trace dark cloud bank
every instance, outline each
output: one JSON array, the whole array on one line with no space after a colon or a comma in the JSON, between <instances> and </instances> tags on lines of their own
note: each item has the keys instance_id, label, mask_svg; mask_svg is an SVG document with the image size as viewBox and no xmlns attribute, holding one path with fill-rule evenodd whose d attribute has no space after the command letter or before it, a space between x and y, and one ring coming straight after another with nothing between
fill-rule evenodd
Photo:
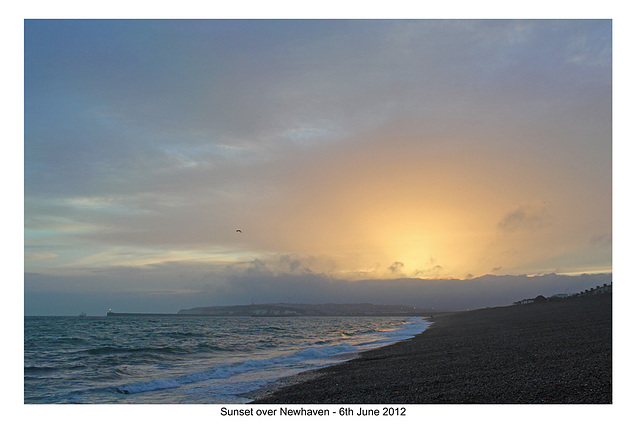
<instances>
[{"instance_id":1,"label":"dark cloud bank","mask_svg":"<svg viewBox=\"0 0 640 427\"><path fill-rule=\"evenodd\" d=\"M559 293L573 293L612 281L612 273L572 276L549 274L538 276L502 276L488 275L467 280L453 279L425 279L405 278L386 280L370 280L348 281L317 274L229 275L217 283L179 291L135 290L120 289L108 292L108 278L93 278L94 284L91 289L73 289L73 284L80 285L86 283L87 277L55 277L28 273L25 277L25 315L74 315L84 311L91 315L102 315L109 309L122 312L157 312L174 313L181 309L200 306L287 302L292 303L352 303L363 302L383 304L410 304L420 307L439 310L458 310L507 305L521 299L541 295L549 296Z\"/></svg>"}]
</instances>

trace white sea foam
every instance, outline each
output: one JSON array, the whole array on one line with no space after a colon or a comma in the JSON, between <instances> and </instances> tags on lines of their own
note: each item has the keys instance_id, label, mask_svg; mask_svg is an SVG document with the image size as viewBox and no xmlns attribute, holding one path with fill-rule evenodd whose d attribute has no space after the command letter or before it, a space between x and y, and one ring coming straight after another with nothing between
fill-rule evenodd
<instances>
[{"instance_id":1,"label":"white sea foam","mask_svg":"<svg viewBox=\"0 0 640 427\"><path fill-rule=\"evenodd\" d=\"M133 394L175 388L191 384L213 380L232 379L248 373L254 373L252 383L237 381L237 387L232 386L233 381L223 383L225 388L233 390L238 394L249 391L251 387L256 388L269 382L290 374L330 365L355 356L360 352L412 338L426 329L431 324L421 318L413 318L397 328L384 330L366 334L346 336L343 334L343 343L328 345L317 344L282 356L259 359L252 358L232 363L222 363L203 371L193 372L171 378L160 378L146 381L120 385L115 389L120 393ZM351 356L340 359L340 355Z\"/></svg>"},{"instance_id":2,"label":"white sea foam","mask_svg":"<svg viewBox=\"0 0 640 427\"><path fill-rule=\"evenodd\" d=\"M249 401L240 395L284 377L333 364L356 357L358 353L410 338L425 330L431 324L422 318L365 318L359 317L313 318L156 318L150 317L106 318L79 319L73 318L26 318L25 323L25 401L31 403L240 403ZM53 342L50 337L61 338Z\"/></svg>"}]
</instances>

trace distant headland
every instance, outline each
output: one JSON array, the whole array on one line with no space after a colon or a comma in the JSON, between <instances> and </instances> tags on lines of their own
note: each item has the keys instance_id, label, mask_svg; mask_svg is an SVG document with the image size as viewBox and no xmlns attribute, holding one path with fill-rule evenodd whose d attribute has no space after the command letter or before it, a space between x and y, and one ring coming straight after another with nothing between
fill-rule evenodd
<instances>
[{"instance_id":1,"label":"distant headland","mask_svg":"<svg viewBox=\"0 0 640 427\"><path fill-rule=\"evenodd\" d=\"M330 303L324 304L299 304L278 303L274 304L255 304L245 305L200 307L179 310L178 313L117 313L110 310L106 316L203 316L226 317L242 316L247 317L288 317L311 316L427 316L433 314L424 308L406 305L381 305L366 303L359 303L351 304L347 303L339 304Z\"/></svg>"}]
</instances>

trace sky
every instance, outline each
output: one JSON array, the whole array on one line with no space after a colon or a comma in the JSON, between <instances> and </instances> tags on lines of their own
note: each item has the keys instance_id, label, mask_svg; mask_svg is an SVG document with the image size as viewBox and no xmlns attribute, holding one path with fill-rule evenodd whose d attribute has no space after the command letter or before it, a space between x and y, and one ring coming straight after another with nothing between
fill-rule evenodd
<instances>
[{"instance_id":1,"label":"sky","mask_svg":"<svg viewBox=\"0 0 640 427\"><path fill-rule=\"evenodd\" d=\"M115 311L173 312L194 306L280 302L388 302L457 309L503 304L544 293L575 292L612 280L612 23L607 20L25 20L24 29L24 314L104 314L109 307Z\"/></svg>"}]
</instances>

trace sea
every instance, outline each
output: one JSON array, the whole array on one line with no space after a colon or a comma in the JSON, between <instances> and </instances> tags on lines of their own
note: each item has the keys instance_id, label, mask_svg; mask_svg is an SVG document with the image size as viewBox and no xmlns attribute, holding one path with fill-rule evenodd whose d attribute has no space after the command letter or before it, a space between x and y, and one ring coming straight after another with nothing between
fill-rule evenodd
<instances>
[{"instance_id":1,"label":"sea","mask_svg":"<svg viewBox=\"0 0 640 427\"><path fill-rule=\"evenodd\" d=\"M24 404L243 404L251 401L247 394L288 376L338 363L356 357L360 352L408 339L424 331L430 324L425 318L389 317L205 317L168 316L85 317L24 317Z\"/></svg>"}]
</instances>

